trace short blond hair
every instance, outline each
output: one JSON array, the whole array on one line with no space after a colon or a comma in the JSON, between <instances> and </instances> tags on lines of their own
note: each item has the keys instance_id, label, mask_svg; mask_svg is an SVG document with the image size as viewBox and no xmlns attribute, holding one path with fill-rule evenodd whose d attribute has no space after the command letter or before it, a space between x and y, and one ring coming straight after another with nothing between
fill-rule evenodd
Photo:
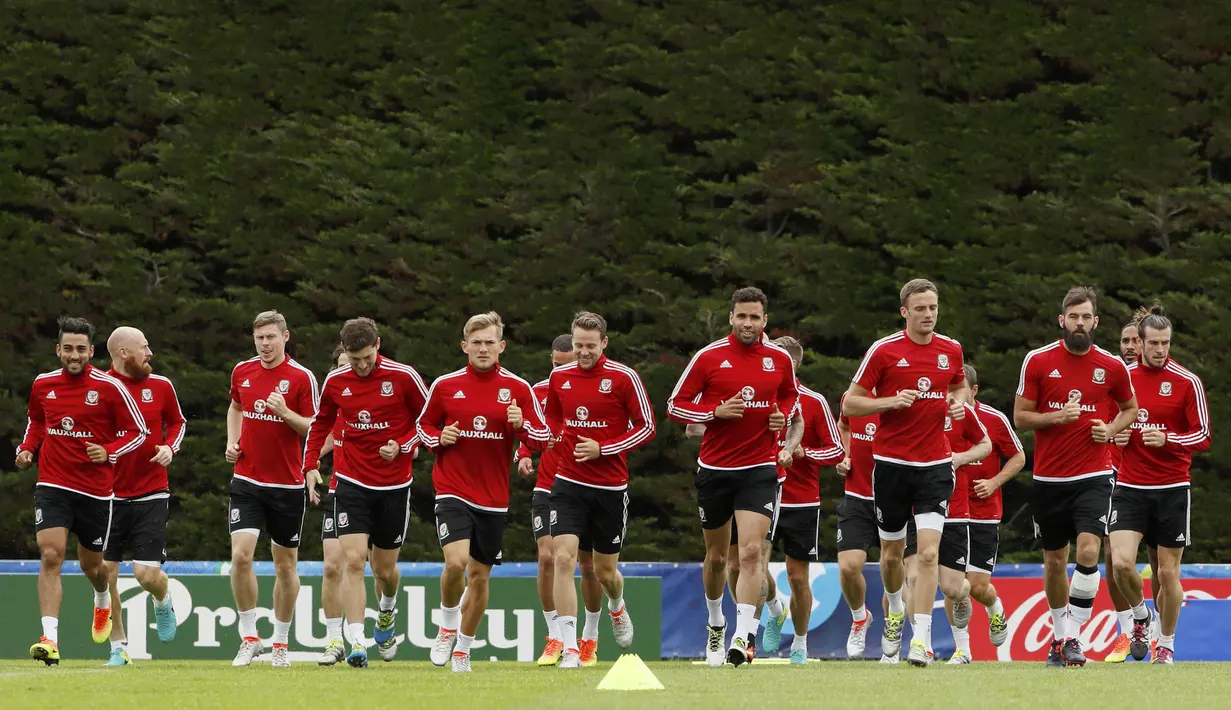
<instances>
[{"instance_id":1,"label":"short blond hair","mask_svg":"<svg viewBox=\"0 0 1231 710\"><path fill-rule=\"evenodd\" d=\"M268 325L276 325L281 333L288 330L285 318L282 314L275 310L270 310L259 313L255 318L253 322L253 331Z\"/></svg>"},{"instance_id":2,"label":"short blond hair","mask_svg":"<svg viewBox=\"0 0 1231 710\"><path fill-rule=\"evenodd\" d=\"M583 311L575 314L572 324L572 329L579 329L591 331L598 331L601 337L606 337L607 329L607 322L603 317L595 313Z\"/></svg>"},{"instance_id":3,"label":"short blond hair","mask_svg":"<svg viewBox=\"0 0 1231 710\"><path fill-rule=\"evenodd\" d=\"M904 285L900 292L900 298L901 306L905 307L910 297L914 295L929 292L938 293L938 290L934 283L926 279L919 278L911 280Z\"/></svg>"},{"instance_id":4,"label":"short blond hair","mask_svg":"<svg viewBox=\"0 0 1231 710\"><path fill-rule=\"evenodd\" d=\"M476 332L494 326L497 330L497 340L503 340L503 331L504 325L498 313L494 311L491 311L486 313L474 315L465 324L463 332L464 340L468 340L471 335Z\"/></svg>"}]
</instances>

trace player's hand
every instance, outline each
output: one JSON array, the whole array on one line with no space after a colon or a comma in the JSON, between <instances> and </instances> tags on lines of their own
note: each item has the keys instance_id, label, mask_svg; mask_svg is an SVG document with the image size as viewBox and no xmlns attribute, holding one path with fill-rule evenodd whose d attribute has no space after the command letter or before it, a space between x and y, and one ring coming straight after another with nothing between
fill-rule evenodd
<instances>
[{"instance_id":1,"label":"player's hand","mask_svg":"<svg viewBox=\"0 0 1231 710\"><path fill-rule=\"evenodd\" d=\"M781 412L776 403L775 404L768 420L768 427L770 431L777 433L786 427L786 416Z\"/></svg>"},{"instance_id":2,"label":"player's hand","mask_svg":"<svg viewBox=\"0 0 1231 710\"><path fill-rule=\"evenodd\" d=\"M896 393L893 397L889 398L890 406L890 410L895 410L909 408L918 397L919 393L915 390L905 389Z\"/></svg>"},{"instance_id":3,"label":"player's hand","mask_svg":"<svg viewBox=\"0 0 1231 710\"><path fill-rule=\"evenodd\" d=\"M579 437L573 453L576 462L584 462L596 459L601 455L601 447L597 441L583 437Z\"/></svg>"},{"instance_id":4,"label":"player's hand","mask_svg":"<svg viewBox=\"0 0 1231 710\"><path fill-rule=\"evenodd\" d=\"M1000 486L992 479L982 479L975 482L973 488L976 495L979 499L986 499L992 496Z\"/></svg>"},{"instance_id":5,"label":"player's hand","mask_svg":"<svg viewBox=\"0 0 1231 710\"><path fill-rule=\"evenodd\" d=\"M450 446L456 443L460 434L459 422L455 422L445 427L442 431L440 437L440 446Z\"/></svg>"},{"instance_id":6,"label":"player's hand","mask_svg":"<svg viewBox=\"0 0 1231 710\"><path fill-rule=\"evenodd\" d=\"M392 461L400 454L400 446L396 440L388 440L386 444L379 449L380 456L386 461Z\"/></svg>"},{"instance_id":7,"label":"player's hand","mask_svg":"<svg viewBox=\"0 0 1231 710\"><path fill-rule=\"evenodd\" d=\"M836 471L840 476L845 477L849 474L851 466L851 461L849 455L836 465Z\"/></svg>"},{"instance_id":8,"label":"player's hand","mask_svg":"<svg viewBox=\"0 0 1231 710\"><path fill-rule=\"evenodd\" d=\"M1152 447L1161 447L1165 445L1167 441L1166 435L1162 430L1156 429L1146 429L1142 431L1142 441L1144 445Z\"/></svg>"},{"instance_id":9,"label":"player's hand","mask_svg":"<svg viewBox=\"0 0 1231 710\"><path fill-rule=\"evenodd\" d=\"M1108 425L1098 418L1092 421L1091 433L1093 440L1097 443L1106 443L1110 441L1111 437Z\"/></svg>"},{"instance_id":10,"label":"player's hand","mask_svg":"<svg viewBox=\"0 0 1231 710\"><path fill-rule=\"evenodd\" d=\"M227 445L225 452L225 458L228 463L235 464L241 456L242 453L237 443Z\"/></svg>"},{"instance_id":11,"label":"player's hand","mask_svg":"<svg viewBox=\"0 0 1231 710\"><path fill-rule=\"evenodd\" d=\"M778 464L784 468L788 468L793 464L794 456L792 451L785 448L783 448L778 451L777 460Z\"/></svg>"},{"instance_id":12,"label":"player's hand","mask_svg":"<svg viewBox=\"0 0 1231 710\"><path fill-rule=\"evenodd\" d=\"M508 422L513 429L517 430L521 428L523 424L523 417L521 408L517 405L517 400L513 399L507 410L507 416Z\"/></svg>"},{"instance_id":13,"label":"player's hand","mask_svg":"<svg viewBox=\"0 0 1231 710\"><path fill-rule=\"evenodd\" d=\"M1080 417L1081 411L1079 394L1073 394L1069 399L1061 410L1059 410L1059 423L1066 424L1075 421Z\"/></svg>"},{"instance_id":14,"label":"player's hand","mask_svg":"<svg viewBox=\"0 0 1231 710\"><path fill-rule=\"evenodd\" d=\"M319 504L321 499L316 487L322 483L322 477L318 468L308 471L305 475L305 483L308 496L310 502L315 505Z\"/></svg>"},{"instance_id":15,"label":"player's hand","mask_svg":"<svg viewBox=\"0 0 1231 710\"><path fill-rule=\"evenodd\" d=\"M33 463L33 452L22 450L17 455L15 461L15 465L20 469L28 468Z\"/></svg>"},{"instance_id":16,"label":"player's hand","mask_svg":"<svg viewBox=\"0 0 1231 710\"><path fill-rule=\"evenodd\" d=\"M801 459L805 457L805 452L802 445L796 445L793 451L793 456L797 459Z\"/></svg>"},{"instance_id":17,"label":"player's hand","mask_svg":"<svg viewBox=\"0 0 1231 710\"><path fill-rule=\"evenodd\" d=\"M165 467L169 466L173 459L174 455L170 447L165 445L160 445L156 447L156 453L150 462Z\"/></svg>"},{"instance_id":18,"label":"player's hand","mask_svg":"<svg viewBox=\"0 0 1231 710\"><path fill-rule=\"evenodd\" d=\"M745 408L745 403L741 395L737 393L716 408L714 414L716 418L727 420L732 419L741 419Z\"/></svg>"},{"instance_id":19,"label":"player's hand","mask_svg":"<svg viewBox=\"0 0 1231 710\"><path fill-rule=\"evenodd\" d=\"M267 409L271 410L276 416L283 417L289 411L284 397L276 391L269 393L266 399Z\"/></svg>"},{"instance_id":20,"label":"player's hand","mask_svg":"<svg viewBox=\"0 0 1231 710\"><path fill-rule=\"evenodd\" d=\"M92 462L101 464L107 462L109 457L105 447L95 443L91 443L86 445L86 453Z\"/></svg>"},{"instance_id":21,"label":"player's hand","mask_svg":"<svg viewBox=\"0 0 1231 710\"><path fill-rule=\"evenodd\" d=\"M952 420L956 421L964 419L965 414L965 408L962 402L958 401L954 395L949 394L947 398L948 410L948 414Z\"/></svg>"},{"instance_id":22,"label":"player's hand","mask_svg":"<svg viewBox=\"0 0 1231 710\"><path fill-rule=\"evenodd\" d=\"M524 457L518 461L517 468L519 474L524 478L528 479L532 477L535 472L533 461L530 457Z\"/></svg>"},{"instance_id":23,"label":"player's hand","mask_svg":"<svg viewBox=\"0 0 1231 710\"><path fill-rule=\"evenodd\" d=\"M1117 433L1113 440L1116 446L1123 448L1129 444L1131 436L1131 431L1128 427L1121 431L1122 432Z\"/></svg>"}]
</instances>

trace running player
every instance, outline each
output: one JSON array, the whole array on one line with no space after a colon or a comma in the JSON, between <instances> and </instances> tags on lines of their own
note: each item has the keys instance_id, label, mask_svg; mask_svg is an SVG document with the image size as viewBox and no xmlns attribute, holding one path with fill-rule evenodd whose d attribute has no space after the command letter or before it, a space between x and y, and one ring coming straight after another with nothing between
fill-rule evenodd
<instances>
[{"instance_id":1,"label":"running player","mask_svg":"<svg viewBox=\"0 0 1231 710\"><path fill-rule=\"evenodd\" d=\"M56 350L63 367L36 377L30 391L27 426L21 445L17 448L15 464L20 470L30 467L38 451L38 477L35 490L35 528L41 560L38 593L43 634L29 650L31 657L51 665L59 663L58 619L62 593L61 569L71 532L78 537L78 559L83 573L95 591L91 634L95 643L106 643L112 628L111 605L104 554L111 523L114 464L141 449L149 430L135 402L121 382L92 366L94 328L86 319L63 317L58 320L59 331Z\"/></svg>"},{"instance_id":2,"label":"running player","mask_svg":"<svg viewBox=\"0 0 1231 710\"><path fill-rule=\"evenodd\" d=\"M970 543L966 576L971 586L970 596L986 608L989 619L989 635L991 643L998 648L1008 637L1008 625L1003 606L991 581L998 555L998 530L1003 508L1001 488L1021 470L1025 462L1024 450L1011 424L1003 413L977 400L979 388L977 371L971 366L965 365L965 374L971 389L970 397L977 417L988 433L993 449L990 455L965 466L965 474L969 483Z\"/></svg>"},{"instance_id":3,"label":"running player","mask_svg":"<svg viewBox=\"0 0 1231 710\"><path fill-rule=\"evenodd\" d=\"M1140 406L1113 494L1108 528L1113 548L1113 569L1122 592L1128 597L1134 616L1131 651L1135 659L1143 661L1149 649L1148 630L1152 615L1143 600L1141 579L1136 568L1137 550L1143 536L1150 536L1157 544L1159 585L1165 590L1156 604L1161 621L1161 634L1152 662L1166 665L1174 662L1175 630L1184 596L1179 577L1182 552L1191 542L1190 511L1191 455L1208 449L1212 440L1204 388L1200 378L1168 357L1174 327L1157 304L1139 324L1142 347L1141 361L1129 367L1134 390L1138 393Z\"/></svg>"},{"instance_id":4,"label":"running player","mask_svg":"<svg viewBox=\"0 0 1231 710\"><path fill-rule=\"evenodd\" d=\"M452 672L471 672L470 649L488 604L490 568L501 563L503 534L509 499L509 461L518 439L533 450L544 450L552 439L530 385L500 365L499 357L505 350L502 321L496 312L472 316L464 326L462 348L468 357L467 367L436 379L429 391L427 405L418 419L417 430L422 444L436 454L432 480L435 490L435 518L444 559L441 581L441 625L430 657L440 667L451 659Z\"/></svg>"},{"instance_id":5,"label":"running player","mask_svg":"<svg viewBox=\"0 0 1231 710\"><path fill-rule=\"evenodd\" d=\"M722 650L726 625L722 610L724 577L733 517L739 529L740 575L736 592L737 625L725 659L737 667L751 659L748 636L757 630L755 611L763 582L762 546L775 510L777 482L777 433L786 428L789 413L793 415L799 396L790 354L762 338L767 319L767 296L757 288L747 287L733 292L729 318L732 334L699 350L684 371L671 396L667 409L668 417L684 424L705 424L696 479L699 508L706 550L703 579L709 614L707 650L708 665L721 666L724 661Z\"/></svg>"},{"instance_id":6,"label":"running player","mask_svg":"<svg viewBox=\"0 0 1231 710\"><path fill-rule=\"evenodd\" d=\"M1046 663L1049 667L1082 666L1087 662L1078 639L1081 626L1089 620L1099 583L1099 547L1106 528L1103 522L1110 505L1112 468L1107 443L1137 417L1137 403L1124 362L1093 344L1093 334L1098 324L1094 289L1074 286L1064 297L1058 321L1063 330L1062 339L1029 353L1024 360L1014 408L1014 421L1019 430L1036 431L1032 504L1035 532L1044 547L1044 584L1052 616L1054 636ZM1069 547L1076 537L1076 569L1071 581L1067 579ZM1102 420L1111 405L1114 401L1120 413L1110 423Z\"/></svg>"},{"instance_id":7,"label":"running player","mask_svg":"<svg viewBox=\"0 0 1231 710\"><path fill-rule=\"evenodd\" d=\"M173 640L176 633L176 618L168 594L168 577L160 568L166 557L166 535L170 496L167 467L178 453L184 434L186 421L179 404L174 386L168 378L151 373L152 352L143 333L132 327L121 327L112 332L107 344L112 363L108 374L122 383L137 404L150 431L140 449L118 460L115 466L114 500L107 548L103 554L107 564L112 607L111 654L106 666L130 665L117 580L120 562L126 549L132 553L134 577L152 599L158 636L163 643Z\"/></svg>"},{"instance_id":8,"label":"running player","mask_svg":"<svg viewBox=\"0 0 1231 710\"><path fill-rule=\"evenodd\" d=\"M319 396L316 377L309 370L285 354L285 346L291 337L284 317L276 311L266 311L254 318L252 333L258 356L237 364L231 375L225 459L235 467L230 485L229 520L232 553L231 582L239 618L240 646L232 666L247 666L265 650L256 629L257 580L251 564L262 528L270 535L276 578L273 592L274 604L273 667L289 667L288 636L300 584L296 567L306 501L305 481L301 472L302 440L315 413Z\"/></svg>"},{"instance_id":9,"label":"running player","mask_svg":"<svg viewBox=\"0 0 1231 710\"><path fill-rule=\"evenodd\" d=\"M852 660L864 658L867 631L872 621L872 615L866 606L866 584L863 573L868 551L879 544L872 486L873 446L879 423L879 415L849 418L844 414L839 414L838 427L846 457L837 465L836 470L844 479L844 498L838 507L837 536L838 560L842 593L852 613L852 623L846 646L847 657ZM896 653L892 657L884 656L885 662L896 662Z\"/></svg>"},{"instance_id":10,"label":"running player","mask_svg":"<svg viewBox=\"0 0 1231 710\"><path fill-rule=\"evenodd\" d=\"M905 584L902 562L908 521L913 515L918 535L917 585L912 591L914 636L906 661L917 666L930 665L932 606L938 583L937 559L947 506L953 492L954 476L952 454L944 429L945 415L957 422L965 417L966 388L961 344L935 332L939 309L936 285L922 278L905 283L900 293L900 314L906 321L906 329L875 342L868 351L843 401L843 412L853 418L880 413L880 429L874 443L874 495L881 546L881 572L888 598L888 611L882 643L883 655L891 657L898 653L905 616L902 591ZM881 397L869 396L874 389Z\"/></svg>"},{"instance_id":11,"label":"running player","mask_svg":"<svg viewBox=\"0 0 1231 710\"><path fill-rule=\"evenodd\" d=\"M562 451L553 445L541 454L537 475L530 449L524 445L518 448L516 461L519 473L524 479L535 478L532 500L532 527L538 553L537 588L548 632L547 642L536 664L542 666L552 666L557 664L564 650L563 640L558 627L554 596L554 543L550 528L550 493L558 465L557 460ZM597 665L597 649L603 590L594 571L592 550L585 546L591 544L587 539L579 549L579 564L581 575L581 590L586 612L586 619L579 645L582 667ZM563 334L553 340L551 357L553 369L576 361L571 334ZM535 397L545 412L550 378L537 382L533 387ZM555 436L553 440L558 443L559 437Z\"/></svg>"},{"instance_id":12,"label":"running player","mask_svg":"<svg viewBox=\"0 0 1231 710\"><path fill-rule=\"evenodd\" d=\"M556 478L552 485L550 523L555 555L555 598L565 649L558 668L578 668L581 664L576 625L577 602L574 573L582 540L589 541L594 553L595 573L606 592L613 633L618 646L628 648L633 640L633 624L623 598L623 578L616 565L627 531L628 483L627 454L647 444L655 435L654 413L640 378L634 370L603 355L608 344L606 320L594 313L582 312L573 317L572 338L577 362L554 369L550 377L547 409L548 427L559 434L561 451Z\"/></svg>"},{"instance_id":13,"label":"running player","mask_svg":"<svg viewBox=\"0 0 1231 710\"><path fill-rule=\"evenodd\" d=\"M315 476L307 479L307 489L310 503L322 505L322 532L323 566L321 588L321 606L324 613L328 640L326 648L318 659L318 666L332 666L340 662L346 657L344 631L344 610L342 597L345 569L345 556L339 542L334 514L334 500L338 477L331 476L329 486L323 502L315 489L319 482L319 471ZM322 447L321 456L334 451L342 444L341 439L344 423L340 418ZM340 343L332 352L330 372L349 364L349 359ZM333 458L335 467L341 455L335 453Z\"/></svg>"},{"instance_id":14,"label":"running player","mask_svg":"<svg viewBox=\"0 0 1231 710\"><path fill-rule=\"evenodd\" d=\"M427 393L421 376L412 368L379 354L381 341L376 323L367 317L345 321L339 336L349 362L331 372L323 385L319 415L311 423L303 466L306 474L319 481L319 458L324 442L342 420L340 442L334 453L334 477L339 479L334 496L334 520L346 563L343 586L345 613L352 649L346 660L353 668L368 666L367 641L364 633L366 604L365 564L370 561L380 608L373 638L383 660L390 661L396 656L397 641L394 631L400 576L397 561L409 520L413 454L419 442L414 424L426 401Z\"/></svg>"}]
</instances>

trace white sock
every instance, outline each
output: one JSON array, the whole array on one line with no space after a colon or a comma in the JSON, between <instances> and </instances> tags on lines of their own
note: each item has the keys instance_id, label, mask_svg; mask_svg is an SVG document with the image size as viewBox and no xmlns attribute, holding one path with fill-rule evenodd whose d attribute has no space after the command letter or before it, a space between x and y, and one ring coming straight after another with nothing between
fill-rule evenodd
<instances>
[{"instance_id":1,"label":"white sock","mask_svg":"<svg viewBox=\"0 0 1231 710\"><path fill-rule=\"evenodd\" d=\"M126 638L121 640L114 640L110 642L112 652L118 648L122 648L126 647L127 643Z\"/></svg>"},{"instance_id":2,"label":"white sock","mask_svg":"<svg viewBox=\"0 0 1231 710\"><path fill-rule=\"evenodd\" d=\"M274 633L272 639L273 645L287 645L289 636L290 627L292 622L290 621L283 622L275 619L274 626Z\"/></svg>"},{"instance_id":3,"label":"white sock","mask_svg":"<svg viewBox=\"0 0 1231 710\"><path fill-rule=\"evenodd\" d=\"M380 611L392 611L395 609L397 597L395 596L385 596L383 592L380 595L379 607Z\"/></svg>"},{"instance_id":4,"label":"white sock","mask_svg":"<svg viewBox=\"0 0 1231 710\"><path fill-rule=\"evenodd\" d=\"M1158 645L1161 647L1165 647L1174 652L1175 648L1175 634L1171 635L1160 635Z\"/></svg>"},{"instance_id":5,"label":"white sock","mask_svg":"<svg viewBox=\"0 0 1231 710\"><path fill-rule=\"evenodd\" d=\"M441 629L449 631L458 631L460 624L460 603L454 608L445 607L442 602L441 608L442 614L442 620Z\"/></svg>"},{"instance_id":6,"label":"white sock","mask_svg":"<svg viewBox=\"0 0 1231 710\"><path fill-rule=\"evenodd\" d=\"M109 609L111 604L111 599L109 589L104 589L103 591L94 591L94 607L101 609Z\"/></svg>"},{"instance_id":7,"label":"white sock","mask_svg":"<svg viewBox=\"0 0 1231 710\"><path fill-rule=\"evenodd\" d=\"M579 650L577 638L577 619L573 616L558 616L557 623L562 637L561 639L566 651L570 650L575 652Z\"/></svg>"},{"instance_id":8,"label":"white sock","mask_svg":"<svg viewBox=\"0 0 1231 710\"><path fill-rule=\"evenodd\" d=\"M1144 620L1149 618L1150 612L1143 599L1141 603L1132 607L1131 611L1134 619L1140 619Z\"/></svg>"},{"instance_id":9,"label":"white sock","mask_svg":"<svg viewBox=\"0 0 1231 710\"><path fill-rule=\"evenodd\" d=\"M722 609L723 599L721 596L717 599L712 599L706 598L706 602L709 616L708 625L714 627L721 627L725 626L725 617Z\"/></svg>"},{"instance_id":10,"label":"white sock","mask_svg":"<svg viewBox=\"0 0 1231 710\"><path fill-rule=\"evenodd\" d=\"M736 638L742 638L746 641L749 634L755 633L758 625L758 621L755 615L756 609L755 605L749 604L737 604L737 613Z\"/></svg>"},{"instance_id":11,"label":"white sock","mask_svg":"<svg viewBox=\"0 0 1231 710\"><path fill-rule=\"evenodd\" d=\"M931 623L932 619L931 614L915 614L914 619L913 630L916 638L920 638L927 649L931 650L932 646L931 641Z\"/></svg>"},{"instance_id":12,"label":"white sock","mask_svg":"<svg viewBox=\"0 0 1231 710\"><path fill-rule=\"evenodd\" d=\"M782 616L784 611L782 602L780 600L775 589L775 597L766 601L766 609L769 611L771 618L778 618Z\"/></svg>"},{"instance_id":13,"label":"white sock","mask_svg":"<svg viewBox=\"0 0 1231 710\"><path fill-rule=\"evenodd\" d=\"M155 608L161 608L167 605L170 601L169 593L166 593L161 600L155 597L151 594L152 603Z\"/></svg>"},{"instance_id":14,"label":"white sock","mask_svg":"<svg viewBox=\"0 0 1231 710\"><path fill-rule=\"evenodd\" d=\"M255 623L256 609L252 609L245 611L239 611L239 629L241 637L245 639L258 638Z\"/></svg>"},{"instance_id":15,"label":"white sock","mask_svg":"<svg viewBox=\"0 0 1231 710\"><path fill-rule=\"evenodd\" d=\"M42 635L50 641L58 644L58 618L51 616L42 616L41 620L43 631Z\"/></svg>"},{"instance_id":16,"label":"white sock","mask_svg":"<svg viewBox=\"0 0 1231 710\"><path fill-rule=\"evenodd\" d=\"M587 609L585 611L585 622L582 637L582 639L588 641L597 639L599 634L599 622L601 618L601 611L592 612Z\"/></svg>"},{"instance_id":17,"label":"white sock","mask_svg":"<svg viewBox=\"0 0 1231 710\"><path fill-rule=\"evenodd\" d=\"M352 623L347 625L347 629L351 638L352 649L366 648L369 644L364 635L364 623Z\"/></svg>"},{"instance_id":18,"label":"white sock","mask_svg":"<svg viewBox=\"0 0 1231 710\"><path fill-rule=\"evenodd\" d=\"M336 618L326 618L327 635L327 639L331 641L335 640L339 641L343 641L343 617Z\"/></svg>"},{"instance_id":19,"label":"white sock","mask_svg":"<svg viewBox=\"0 0 1231 710\"><path fill-rule=\"evenodd\" d=\"M542 612L548 631L548 638L554 640L560 640L559 631L557 621L558 616L556 610L545 610Z\"/></svg>"},{"instance_id":20,"label":"white sock","mask_svg":"<svg viewBox=\"0 0 1231 710\"><path fill-rule=\"evenodd\" d=\"M1057 640L1064 640L1068 638L1069 629L1067 615L1068 607L1067 606L1059 608L1051 608L1050 611L1053 623L1054 637Z\"/></svg>"},{"instance_id":21,"label":"white sock","mask_svg":"<svg viewBox=\"0 0 1231 710\"><path fill-rule=\"evenodd\" d=\"M621 597L617 599L608 599L608 610L613 614L615 614L622 611L624 607L624 601L621 595Z\"/></svg>"},{"instance_id":22,"label":"white sock","mask_svg":"<svg viewBox=\"0 0 1231 710\"><path fill-rule=\"evenodd\" d=\"M474 640L474 636L467 636L459 632L457 636L454 652L459 653L469 654L471 646Z\"/></svg>"},{"instance_id":23,"label":"white sock","mask_svg":"<svg viewBox=\"0 0 1231 710\"><path fill-rule=\"evenodd\" d=\"M1121 634L1128 635L1132 633L1133 619L1133 611L1131 607L1130 608L1122 611L1116 611L1118 622L1120 628Z\"/></svg>"},{"instance_id":24,"label":"white sock","mask_svg":"<svg viewBox=\"0 0 1231 710\"><path fill-rule=\"evenodd\" d=\"M952 627L952 633L954 638L956 650L962 650L969 654L970 652L970 632L969 628L960 628Z\"/></svg>"},{"instance_id":25,"label":"white sock","mask_svg":"<svg viewBox=\"0 0 1231 710\"><path fill-rule=\"evenodd\" d=\"M863 605L857 609L851 611L851 613L853 622L861 622L866 620L867 614L866 605Z\"/></svg>"},{"instance_id":26,"label":"white sock","mask_svg":"<svg viewBox=\"0 0 1231 710\"><path fill-rule=\"evenodd\" d=\"M803 650L806 655L807 647L807 635L796 635L793 639L791 647L792 651L797 650Z\"/></svg>"},{"instance_id":27,"label":"white sock","mask_svg":"<svg viewBox=\"0 0 1231 710\"><path fill-rule=\"evenodd\" d=\"M889 613L894 614L903 613L905 610L902 594L903 589L900 589L896 592L886 592L888 600L888 605Z\"/></svg>"},{"instance_id":28,"label":"white sock","mask_svg":"<svg viewBox=\"0 0 1231 710\"><path fill-rule=\"evenodd\" d=\"M986 608L989 614L990 615L999 614L1003 614L1004 610L1003 605L999 597L997 597L994 603Z\"/></svg>"}]
</instances>

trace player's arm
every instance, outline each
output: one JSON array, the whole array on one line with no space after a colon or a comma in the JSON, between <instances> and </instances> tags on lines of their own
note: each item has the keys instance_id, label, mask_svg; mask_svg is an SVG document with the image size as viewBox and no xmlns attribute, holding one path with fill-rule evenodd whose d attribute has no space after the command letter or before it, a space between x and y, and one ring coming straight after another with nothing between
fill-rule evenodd
<instances>
[{"instance_id":1,"label":"player's arm","mask_svg":"<svg viewBox=\"0 0 1231 710\"><path fill-rule=\"evenodd\" d=\"M782 447L784 450L794 452L801 444L805 430L805 425L803 416L801 412L797 412L791 420L786 433Z\"/></svg>"},{"instance_id":2,"label":"player's arm","mask_svg":"<svg viewBox=\"0 0 1231 710\"><path fill-rule=\"evenodd\" d=\"M1014 406L1014 423L1018 430L1025 431L1033 431L1076 420L1080 413L1079 405L1074 405L1076 416L1067 412L1069 404L1063 409L1051 412L1037 412L1037 401L1016 396Z\"/></svg>"},{"instance_id":3,"label":"player's arm","mask_svg":"<svg viewBox=\"0 0 1231 710\"><path fill-rule=\"evenodd\" d=\"M953 454L953 465L955 469L987 457L992 453L992 443L989 433L977 417L973 408L968 404L962 404L963 418L954 422L954 426L960 426L962 439L973 446L966 451Z\"/></svg>"},{"instance_id":4,"label":"player's arm","mask_svg":"<svg viewBox=\"0 0 1231 710\"><path fill-rule=\"evenodd\" d=\"M409 432L400 439L396 440L401 454L414 454L417 448L422 442L418 429L417 421L427 409L429 397L429 391L421 377L416 370L410 367L409 376L413 386L402 388L403 394L403 401L409 412L412 421L416 421L416 425L410 428Z\"/></svg>"},{"instance_id":5,"label":"player's arm","mask_svg":"<svg viewBox=\"0 0 1231 710\"><path fill-rule=\"evenodd\" d=\"M33 387L30 396L28 406L28 420L22 443L16 449L16 465L20 468L27 468L33 461L33 456L45 438L46 434L45 414L43 408L43 395L39 387Z\"/></svg>"},{"instance_id":6,"label":"player's arm","mask_svg":"<svg viewBox=\"0 0 1231 710\"><path fill-rule=\"evenodd\" d=\"M980 499L989 497L1023 469L1025 461L1025 453L1020 441L1013 430L1003 418L998 414L989 420L988 433L994 448L1004 460L1003 466L995 476L974 482L974 492Z\"/></svg>"},{"instance_id":7,"label":"player's arm","mask_svg":"<svg viewBox=\"0 0 1231 710\"><path fill-rule=\"evenodd\" d=\"M527 408L522 408L522 425L518 431L518 435L522 443L518 451L523 447L535 451L544 451L551 444L552 432L546 423L544 414L537 398L530 387L519 383L519 392L514 399L518 402L525 402L527 397L531 405Z\"/></svg>"},{"instance_id":8,"label":"player's arm","mask_svg":"<svg viewBox=\"0 0 1231 710\"><path fill-rule=\"evenodd\" d=\"M327 380L315 416L309 423L309 427L307 431L303 467L303 472L319 471L319 464L320 458L324 453L324 446L327 440L332 440L332 432L336 424L338 413L338 408L333 395L333 385Z\"/></svg>"},{"instance_id":9,"label":"player's arm","mask_svg":"<svg viewBox=\"0 0 1231 710\"><path fill-rule=\"evenodd\" d=\"M169 395L163 399L163 407L162 418L165 425L165 440L172 453L177 456L180 452L180 448L186 432L186 418L182 411L174 385L168 381Z\"/></svg>"},{"instance_id":10,"label":"player's arm","mask_svg":"<svg viewBox=\"0 0 1231 710\"><path fill-rule=\"evenodd\" d=\"M805 455L823 466L836 465L842 463L846 458L846 446L844 442L849 440L849 428L844 439L826 401L821 399L821 416L815 418L814 429L820 439L821 446L814 448L804 447Z\"/></svg>"},{"instance_id":11,"label":"player's arm","mask_svg":"<svg viewBox=\"0 0 1231 710\"><path fill-rule=\"evenodd\" d=\"M841 461L836 464L836 470L838 474L844 477L848 474L850 470L851 432L848 418L840 410L837 422L837 428L840 443L844 451L844 455Z\"/></svg>"},{"instance_id":12,"label":"player's arm","mask_svg":"<svg viewBox=\"0 0 1231 710\"><path fill-rule=\"evenodd\" d=\"M1205 394L1202 383L1194 378L1193 385L1189 390L1185 405L1185 415L1187 426L1187 430L1183 432L1168 432L1166 436L1166 443L1181 447L1190 453L1195 453L1207 450L1211 447L1212 439L1209 424L1209 417Z\"/></svg>"},{"instance_id":13,"label":"player's arm","mask_svg":"<svg viewBox=\"0 0 1231 710\"><path fill-rule=\"evenodd\" d=\"M297 387L296 403L294 409L278 392L273 392L265 399L275 415L283 419L284 423L301 437L306 437L313 418L317 413L319 405L319 398L315 376L309 372L305 374L309 380L308 387Z\"/></svg>"},{"instance_id":14,"label":"player's arm","mask_svg":"<svg viewBox=\"0 0 1231 710\"><path fill-rule=\"evenodd\" d=\"M917 397L917 392L913 390L902 390L892 397L872 397L868 389L856 382L852 382L842 401L842 413L849 417L870 416L893 410L909 407Z\"/></svg>"},{"instance_id":15,"label":"player's arm","mask_svg":"<svg viewBox=\"0 0 1231 710\"><path fill-rule=\"evenodd\" d=\"M238 447L241 437L243 421L242 406L238 400L232 399L228 409L226 418L227 440L226 451L228 460L232 463L238 458L240 452Z\"/></svg>"},{"instance_id":16,"label":"player's arm","mask_svg":"<svg viewBox=\"0 0 1231 710\"><path fill-rule=\"evenodd\" d=\"M443 400L439 394L437 387L439 379L432 386L427 396L425 405L416 422L415 431L417 441L430 451L437 453L441 447L441 437L446 424L445 420L446 412Z\"/></svg>"},{"instance_id":17,"label":"player's arm","mask_svg":"<svg viewBox=\"0 0 1231 710\"><path fill-rule=\"evenodd\" d=\"M124 435L103 446L111 463L114 464L120 456L129 454L140 448L149 433L149 429L135 400L124 385L117 381L113 381L115 393L111 399L113 406L112 410L117 431L124 431Z\"/></svg>"},{"instance_id":18,"label":"player's arm","mask_svg":"<svg viewBox=\"0 0 1231 710\"><path fill-rule=\"evenodd\" d=\"M668 418L686 425L695 423L703 424L714 420L716 407L701 405L701 399L706 383L706 375L704 364L700 363L702 353L698 352L690 362L681 376L668 400L667 409Z\"/></svg>"},{"instance_id":19,"label":"player's arm","mask_svg":"<svg viewBox=\"0 0 1231 710\"><path fill-rule=\"evenodd\" d=\"M606 456L617 455L635 450L650 442L656 435L654 411L640 378L635 372L629 372L621 390L624 408L628 415L630 426L628 430L621 435L599 442L599 453Z\"/></svg>"}]
</instances>

